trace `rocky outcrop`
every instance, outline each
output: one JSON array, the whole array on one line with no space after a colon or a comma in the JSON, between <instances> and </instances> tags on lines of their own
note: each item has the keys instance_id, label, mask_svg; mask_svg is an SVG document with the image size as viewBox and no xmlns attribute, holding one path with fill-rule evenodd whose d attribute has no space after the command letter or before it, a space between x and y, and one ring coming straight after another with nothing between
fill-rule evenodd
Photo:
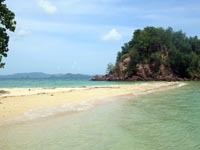
<instances>
[{"instance_id":1,"label":"rocky outcrop","mask_svg":"<svg viewBox=\"0 0 200 150\"><path fill-rule=\"evenodd\" d=\"M130 61L131 61L130 57L126 57L128 58L123 59L123 61L121 61L118 65L120 71L122 72L126 70L129 66Z\"/></svg>"},{"instance_id":2,"label":"rocky outcrop","mask_svg":"<svg viewBox=\"0 0 200 150\"><path fill-rule=\"evenodd\" d=\"M109 73L103 76L96 76L91 80L107 80L111 81L120 80L147 81L155 80L158 81L169 81L192 80L200 80L200 53L199 49L200 45L200 40L197 36L193 37L188 36L181 31L175 31L170 27L166 29L159 27L153 27L149 26L142 29L138 29L134 31L132 38L121 47L121 51L118 51L115 65L111 65L108 69Z\"/></svg>"},{"instance_id":3,"label":"rocky outcrop","mask_svg":"<svg viewBox=\"0 0 200 150\"><path fill-rule=\"evenodd\" d=\"M121 77L117 76L109 75L111 74L107 74L103 76L98 76L98 75L93 77L91 80L94 81L185 81L196 80L200 80L200 78L191 79L187 78L181 78L174 76L171 75L167 76L158 76L154 78L150 77L148 77L144 78L140 76L134 75L132 77L126 78Z\"/></svg>"},{"instance_id":4,"label":"rocky outcrop","mask_svg":"<svg viewBox=\"0 0 200 150\"><path fill-rule=\"evenodd\" d=\"M115 70L103 76L95 76L91 79L94 81L181 81L196 80L200 80L200 75L193 76L192 78L181 77L177 76L174 72L178 73L177 72L173 67L171 69L169 61L170 58L169 55L169 50L164 46L160 46L159 50L156 51L158 52L152 52L151 55L143 55L142 57L138 57L139 53L128 53L123 55L123 57L117 61L115 66ZM132 50L131 48L130 51Z\"/></svg>"},{"instance_id":5,"label":"rocky outcrop","mask_svg":"<svg viewBox=\"0 0 200 150\"><path fill-rule=\"evenodd\" d=\"M127 74L122 74L122 72L126 70L129 67L128 62L130 62L130 60L131 59L127 58L125 60L120 63L119 62L119 70L117 71L121 73L110 73L103 76L95 76L90 80L95 81L187 81L190 79L184 78L180 78L174 75L174 74L170 69L169 67L165 66L162 63L159 67L159 69L153 70L155 69L154 65L150 64L137 64L136 67L137 68L136 73L131 76L128 77ZM197 77L196 80L199 80Z\"/></svg>"},{"instance_id":6,"label":"rocky outcrop","mask_svg":"<svg viewBox=\"0 0 200 150\"><path fill-rule=\"evenodd\" d=\"M138 64L137 67L137 71L136 75L146 80L147 78L152 76L153 73L152 72L149 65L147 64L142 65L144 64Z\"/></svg>"}]
</instances>

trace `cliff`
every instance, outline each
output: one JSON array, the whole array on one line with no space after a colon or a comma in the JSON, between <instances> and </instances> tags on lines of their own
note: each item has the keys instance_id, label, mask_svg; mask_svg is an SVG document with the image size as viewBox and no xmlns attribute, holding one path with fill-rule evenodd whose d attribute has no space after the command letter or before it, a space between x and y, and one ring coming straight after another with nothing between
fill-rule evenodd
<instances>
[{"instance_id":1,"label":"cliff","mask_svg":"<svg viewBox=\"0 0 200 150\"><path fill-rule=\"evenodd\" d=\"M147 27L142 30L136 30L133 35L133 37L127 44L126 42L119 53L118 51L117 59L115 65L108 70L108 74L101 76L94 76L92 80L98 80L121 81L127 80L140 81L170 81L193 80L200 80L200 41L197 36L193 37L188 37L181 31L174 32L172 28L167 29L151 27Z\"/></svg>"}]
</instances>

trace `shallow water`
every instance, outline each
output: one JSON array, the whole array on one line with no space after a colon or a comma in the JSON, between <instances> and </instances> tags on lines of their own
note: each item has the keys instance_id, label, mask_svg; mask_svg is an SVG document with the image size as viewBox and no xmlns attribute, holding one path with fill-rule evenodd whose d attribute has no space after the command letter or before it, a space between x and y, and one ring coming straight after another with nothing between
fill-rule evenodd
<instances>
[{"instance_id":1,"label":"shallow water","mask_svg":"<svg viewBox=\"0 0 200 150\"><path fill-rule=\"evenodd\" d=\"M176 89L153 93L135 98L124 98L123 100L103 105L87 111L73 114L56 116L8 126L0 128L0 150L67 150L65 149L73 150L200 150L200 82L189 82L189 85Z\"/></svg>"}]
</instances>

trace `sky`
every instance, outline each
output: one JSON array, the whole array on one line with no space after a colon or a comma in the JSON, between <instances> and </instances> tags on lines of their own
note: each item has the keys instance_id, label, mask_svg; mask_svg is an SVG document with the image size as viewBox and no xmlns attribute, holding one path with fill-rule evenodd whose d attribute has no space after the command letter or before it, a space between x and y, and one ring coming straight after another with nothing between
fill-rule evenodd
<instances>
[{"instance_id":1,"label":"sky","mask_svg":"<svg viewBox=\"0 0 200 150\"><path fill-rule=\"evenodd\" d=\"M138 29L142 29L147 26L164 27L164 28L171 27L175 30L181 30L189 36L196 36L200 37L200 32L199 28L200 22L200 0L169 0L165 1L157 0L27 0L6 0L7 7L14 12L16 16L17 26L15 33L9 33L10 36L8 57L3 59L6 64L4 69L0 69L0 74L8 74L30 72L42 72L54 74L57 73L78 73L94 75L95 74L105 74L108 63L115 63L117 52L121 50L121 46L125 43L131 40L134 30Z\"/></svg>"}]
</instances>

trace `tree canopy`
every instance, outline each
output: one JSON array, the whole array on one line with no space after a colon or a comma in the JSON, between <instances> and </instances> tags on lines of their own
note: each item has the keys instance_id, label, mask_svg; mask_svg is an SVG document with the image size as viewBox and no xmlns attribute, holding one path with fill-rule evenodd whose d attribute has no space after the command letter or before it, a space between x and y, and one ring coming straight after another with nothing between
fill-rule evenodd
<instances>
[{"instance_id":1,"label":"tree canopy","mask_svg":"<svg viewBox=\"0 0 200 150\"><path fill-rule=\"evenodd\" d=\"M107 64L107 68L106 72L108 73L112 73L114 70L114 65L112 63L108 63L110 64Z\"/></svg>"},{"instance_id":2,"label":"tree canopy","mask_svg":"<svg viewBox=\"0 0 200 150\"><path fill-rule=\"evenodd\" d=\"M117 55L117 59L115 67L116 68L115 72L119 71L119 65L125 58L129 57L131 58L129 64L127 68L124 72L124 74L128 74L130 76L134 76L137 72L137 64L149 64L153 69L154 76L158 76L161 70L160 69L162 65L169 70L176 76L182 78L193 78L200 77L200 41L197 36L191 37L186 36L186 34L181 31L175 31L170 27L166 29L159 27L160 28L154 27L147 27L143 29L144 30L139 29L134 32L133 37L129 42L124 44L121 51Z\"/></svg>"},{"instance_id":3,"label":"tree canopy","mask_svg":"<svg viewBox=\"0 0 200 150\"><path fill-rule=\"evenodd\" d=\"M0 68L4 67L5 63L2 63L2 59L3 57L7 57L7 52L9 51L8 47L9 37L7 31L9 31L14 32L15 30L16 25L16 21L14 20L15 18L15 14L7 8L7 5L5 4L5 0L0 0Z\"/></svg>"}]
</instances>

